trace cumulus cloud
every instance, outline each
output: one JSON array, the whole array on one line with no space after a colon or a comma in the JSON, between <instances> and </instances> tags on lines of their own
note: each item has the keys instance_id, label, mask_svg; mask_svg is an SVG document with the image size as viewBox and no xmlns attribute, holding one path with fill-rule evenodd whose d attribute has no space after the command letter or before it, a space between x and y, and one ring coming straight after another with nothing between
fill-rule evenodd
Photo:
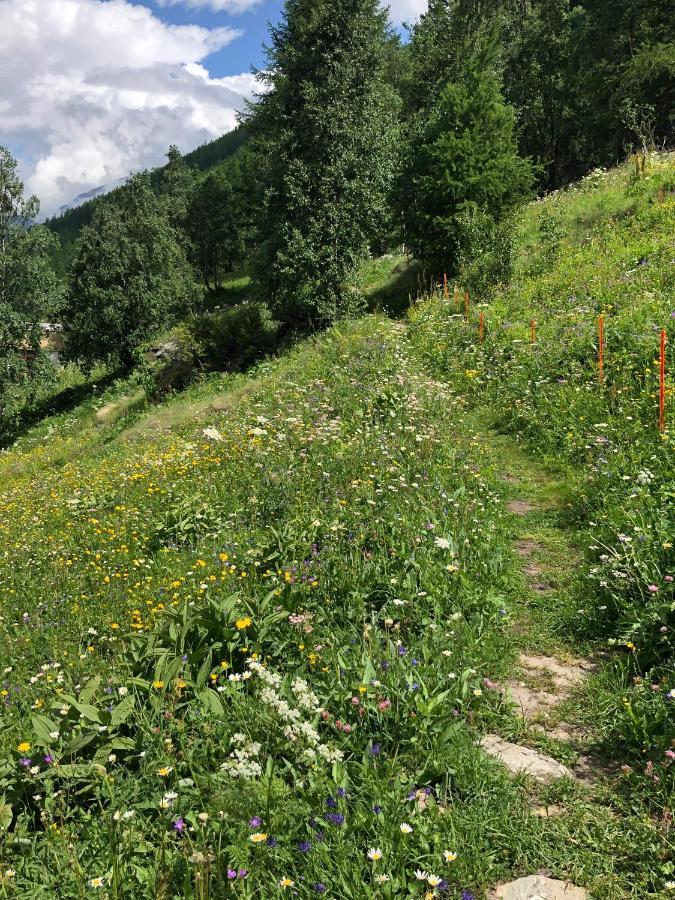
<instances>
[{"instance_id":1,"label":"cumulus cloud","mask_svg":"<svg viewBox=\"0 0 675 900\"><path fill-rule=\"evenodd\" d=\"M423 13L427 11L428 7L428 0L383 0L383 6L388 6L390 9L390 17L393 22L413 22Z\"/></svg>"},{"instance_id":2,"label":"cumulus cloud","mask_svg":"<svg viewBox=\"0 0 675 900\"><path fill-rule=\"evenodd\" d=\"M212 78L202 63L209 54L225 47L241 33L229 27L174 26L164 23L147 8L122 0L0 0L0 141L9 145L20 159L27 189L40 197L44 213L49 213L81 192L128 175L132 171L159 163L171 142L186 151L231 129L236 123L236 112L255 89L253 75Z\"/></svg>"},{"instance_id":3,"label":"cumulus cloud","mask_svg":"<svg viewBox=\"0 0 675 900\"><path fill-rule=\"evenodd\" d=\"M204 8L216 11L223 11L236 14L244 12L260 4L264 0L156 0L160 6L176 6L181 5L192 8Z\"/></svg>"}]
</instances>

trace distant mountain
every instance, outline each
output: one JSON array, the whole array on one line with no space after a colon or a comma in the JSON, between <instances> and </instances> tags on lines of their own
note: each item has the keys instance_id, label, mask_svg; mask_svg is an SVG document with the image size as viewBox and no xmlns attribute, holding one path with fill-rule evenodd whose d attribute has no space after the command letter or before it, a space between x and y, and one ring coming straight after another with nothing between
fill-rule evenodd
<instances>
[{"instance_id":1,"label":"distant mountain","mask_svg":"<svg viewBox=\"0 0 675 900\"><path fill-rule=\"evenodd\" d=\"M68 271L75 252L76 242L82 228L91 223L98 205L103 202L109 202L105 197L114 202L115 194L125 182L126 178L93 189L80 195L60 209L45 221L46 226L59 236L61 248L54 258L55 270L64 277ZM207 143L184 155L185 162L192 168L201 172L207 172L236 153L249 138L245 126L240 126L212 141ZM150 171L151 181L156 189L160 184L164 165Z\"/></svg>"},{"instance_id":2,"label":"distant mountain","mask_svg":"<svg viewBox=\"0 0 675 900\"><path fill-rule=\"evenodd\" d=\"M99 186L80 194L66 204L59 207L53 215L55 217L61 216L67 212L80 206L84 203L95 198L106 194L123 184L127 179L125 177L103 185Z\"/></svg>"}]
</instances>

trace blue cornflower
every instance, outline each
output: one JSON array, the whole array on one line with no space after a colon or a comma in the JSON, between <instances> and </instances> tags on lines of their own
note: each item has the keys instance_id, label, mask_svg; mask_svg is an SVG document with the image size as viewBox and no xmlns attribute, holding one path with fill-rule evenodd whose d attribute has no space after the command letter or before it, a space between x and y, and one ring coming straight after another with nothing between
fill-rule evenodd
<instances>
[{"instance_id":1,"label":"blue cornflower","mask_svg":"<svg viewBox=\"0 0 675 900\"><path fill-rule=\"evenodd\" d=\"M337 789L337 795L342 798L346 796L346 789L345 789L341 787Z\"/></svg>"},{"instance_id":2,"label":"blue cornflower","mask_svg":"<svg viewBox=\"0 0 675 900\"><path fill-rule=\"evenodd\" d=\"M312 848L311 842L307 840L299 841L298 848L299 851L304 854L309 853Z\"/></svg>"},{"instance_id":3,"label":"blue cornflower","mask_svg":"<svg viewBox=\"0 0 675 900\"><path fill-rule=\"evenodd\" d=\"M331 796L329 796L326 800L326 806L330 808L335 808L337 805L337 801Z\"/></svg>"},{"instance_id":4,"label":"blue cornflower","mask_svg":"<svg viewBox=\"0 0 675 900\"><path fill-rule=\"evenodd\" d=\"M273 836L269 836L266 840L266 844L269 848L273 848L277 846L277 841Z\"/></svg>"},{"instance_id":5,"label":"blue cornflower","mask_svg":"<svg viewBox=\"0 0 675 900\"><path fill-rule=\"evenodd\" d=\"M379 805L374 805L372 808L373 813L377 815L381 813L383 808Z\"/></svg>"},{"instance_id":6,"label":"blue cornflower","mask_svg":"<svg viewBox=\"0 0 675 900\"><path fill-rule=\"evenodd\" d=\"M381 748L379 744L372 744L370 748L370 751L371 755L376 756L380 754L381 750Z\"/></svg>"},{"instance_id":7,"label":"blue cornflower","mask_svg":"<svg viewBox=\"0 0 675 900\"><path fill-rule=\"evenodd\" d=\"M398 650L398 652L397 650L399 656L403 656L407 654L407 649L403 645L399 645Z\"/></svg>"},{"instance_id":8,"label":"blue cornflower","mask_svg":"<svg viewBox=\"0 0 675 900\"><path fill-rule=\"evenodd\" d=\"M327 889L325 885L326 884L320 883L322 882L318 882L313 885L314 892L321 894L325 893Z\"/></svg>"},{"instance_id":9,"label":"blue cornflower","mask_svg":"<svg viewBox=\"0 0 675 900\"><path fill-rule=\"evenodd\" d=\"M344 823L345 819L344 815L339 813L335 813L331 812L326 815L326 819L333 825L340 826Z\"/></svg>"}]
</instances>

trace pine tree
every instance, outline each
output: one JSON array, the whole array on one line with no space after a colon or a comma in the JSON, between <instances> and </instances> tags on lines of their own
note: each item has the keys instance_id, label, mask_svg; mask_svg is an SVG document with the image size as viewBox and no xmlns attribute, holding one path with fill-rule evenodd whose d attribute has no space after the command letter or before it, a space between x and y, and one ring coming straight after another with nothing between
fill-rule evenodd
<instances>
[{"instance_id":1,"label":"pine tree","mask_svg":"<svg viewBox=\"0 0 675 900\"><path fill-rule=\"evenodd\" d=\"M464 63L463 71L444 87L437 102L424 123L410 163L410 202L406 211L408 241L416 255L430 264L434 272L457 272L462 246L462 231L467 215L479 214L482 221L495 223L528 195L532 180L531 163L518 155L514 111L503 99L499 77L496 72L494 44L490 43Z\"/></svg>"},{"instance_id":2,"label":"pine tree","mask_svg":"<svg viewBox=\"0 0 675 900\"><path fill-rule=\"evenodd\" d=\"M254 105L252 125L262 178L261 206L258 221L258 252L254 270L262 295L277 318L292 327L319 327L355 310L358 296L352 284L356 268L368 252L371 240L386 228L397 145L398 99L385 80L387 31L386 14L379 10L378 0L287 0L281 25L273 28L266 69L262 76L271 90Z\"/></svg>"}]
</instances>

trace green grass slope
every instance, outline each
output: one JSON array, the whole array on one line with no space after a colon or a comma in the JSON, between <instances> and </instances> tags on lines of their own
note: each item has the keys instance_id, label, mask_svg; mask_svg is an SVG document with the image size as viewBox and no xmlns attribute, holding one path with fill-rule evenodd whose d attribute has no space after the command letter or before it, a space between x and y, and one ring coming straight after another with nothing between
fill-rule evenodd
<instances>
[{"instance_id":1,"label":"green grass slope","mask_svg":"<svg viewBox=\"0 0 675 900\"><path fill-rule=\"evenodd\" d=\"M597 702L587 707L589 720L601 726L607 748L629 750L639 762L640 786L656 794L666 809L672 809L672 757L675 731L675 562L673 551L675 524L675 407L673 403L675 319L675 156L653 155L639 178L632 163L611 172L595 172L578 185L529 206L520 223L520 251L513 283L471 310L468 324L452 303L435 296L417 306L411 313L412 341L433 372L445 379L498 428L511 435L536 458L563 464L573 499L571 512L583 534L584 559L577 576L576 601L565 630L581 639L600 638L615 664L615 677L599 682ZM658 431L660 330L667 333L666 431ZM598 316L605 316L604 382L600 384ZM485 342L479 343L478 318L484 312ZM536 321L536 343L531 344L530 321ZM661 766L652 778L651 765Z\"/></svg>"},{"instance_id":2,"label":"green grass slope","mask_svg":"<svg viewBox=\"0 0 675 900\"><path fill-rule=\"evenodd\" d=\"M515 525L504 504L516 490L504 478L507 465L540 492L575 504L583 538L594 478L609 498L596 517L606 531L620 501L646 525L659 520L670 438L653 433L651 396L638 401L641 430L628 422L629 448L619 440L612 373L596 410L591 374L575 374L571 341L526 348L512 343L528 331L514 313L528 286L550 284L537 309L542 331L566 328L553 295L582 275L582 254L595 255L587 274L610 272L609 250L630 243L663 262L672 200L658 189L671 175L666 161L652 183L637 184L632 216L585 226L581 244L569 235L543 267L538 239L524 255L519 281L488 308L488 339L481 350L449 306L436 297L417 307L408 328L377 314L336 328L243 375L214 376L153 408L140 403L134 385L116 384L34 427L0 457L0 896L80 898L94 891L111 898L335 897L422 897L481 898L499 881L544 868L590 888L594 900L667 897L673 846L666 816L669 772L660 768L661 785L628 799L611 784L590 795L570 781L544 789L524 777L512 779L476 746L481 732L515 733L521 726L499 688L512 672L524 615L534 616L512 545ZM600 576L584 563L585 611L582 615L572 573L582 565L560 550L560 605L529 626L547 646L568 646L573 628L588 642L593 605L606 605ZM660 767L669 727L667 656L659 628L640 621L655 679L623 685L636 697L616 713L649 724L650 746ZM538 386L552 349L565 353L565 379L585 393L586 430L624 448L614 454L556 421L573 413L554 394L568 389L554 377ZM494 437L483 422L491 409L531 447L561 448L580 478L548 488L544 469L510 439ZM644 300L645 334L667 306L658 276L639 265L632 277L656 298ZM514 402L527 385L547 398L559 444L543 440L535 403ZM567 205L592 193L587 186L531 208L523 225L532 228L547 204L560 204L561 218L579 220ZM369 280L388 302L402 273L396 260L372 268ZM649 453L650 478L631 485L641 499L630 506L622 473ZM612 678L601 675L585 708L612 707ZM650 571L652 613L667 596L666 568ZM551 802L565 805L565 816L540 819L532 809ZM628 559L613 564L626 570L626 603L638 608ZM605 617L613 634L619 619L619 593ZM570 762L575 748L552 744L547 750ZM650 530L641 548L655 554L659 543ZM626 173L606 177L625 195ZM608 476L598 460L602 448L613 465ZM568 270L567 255L578 251L580 260Z\"/></svg>"}]
</instances>

